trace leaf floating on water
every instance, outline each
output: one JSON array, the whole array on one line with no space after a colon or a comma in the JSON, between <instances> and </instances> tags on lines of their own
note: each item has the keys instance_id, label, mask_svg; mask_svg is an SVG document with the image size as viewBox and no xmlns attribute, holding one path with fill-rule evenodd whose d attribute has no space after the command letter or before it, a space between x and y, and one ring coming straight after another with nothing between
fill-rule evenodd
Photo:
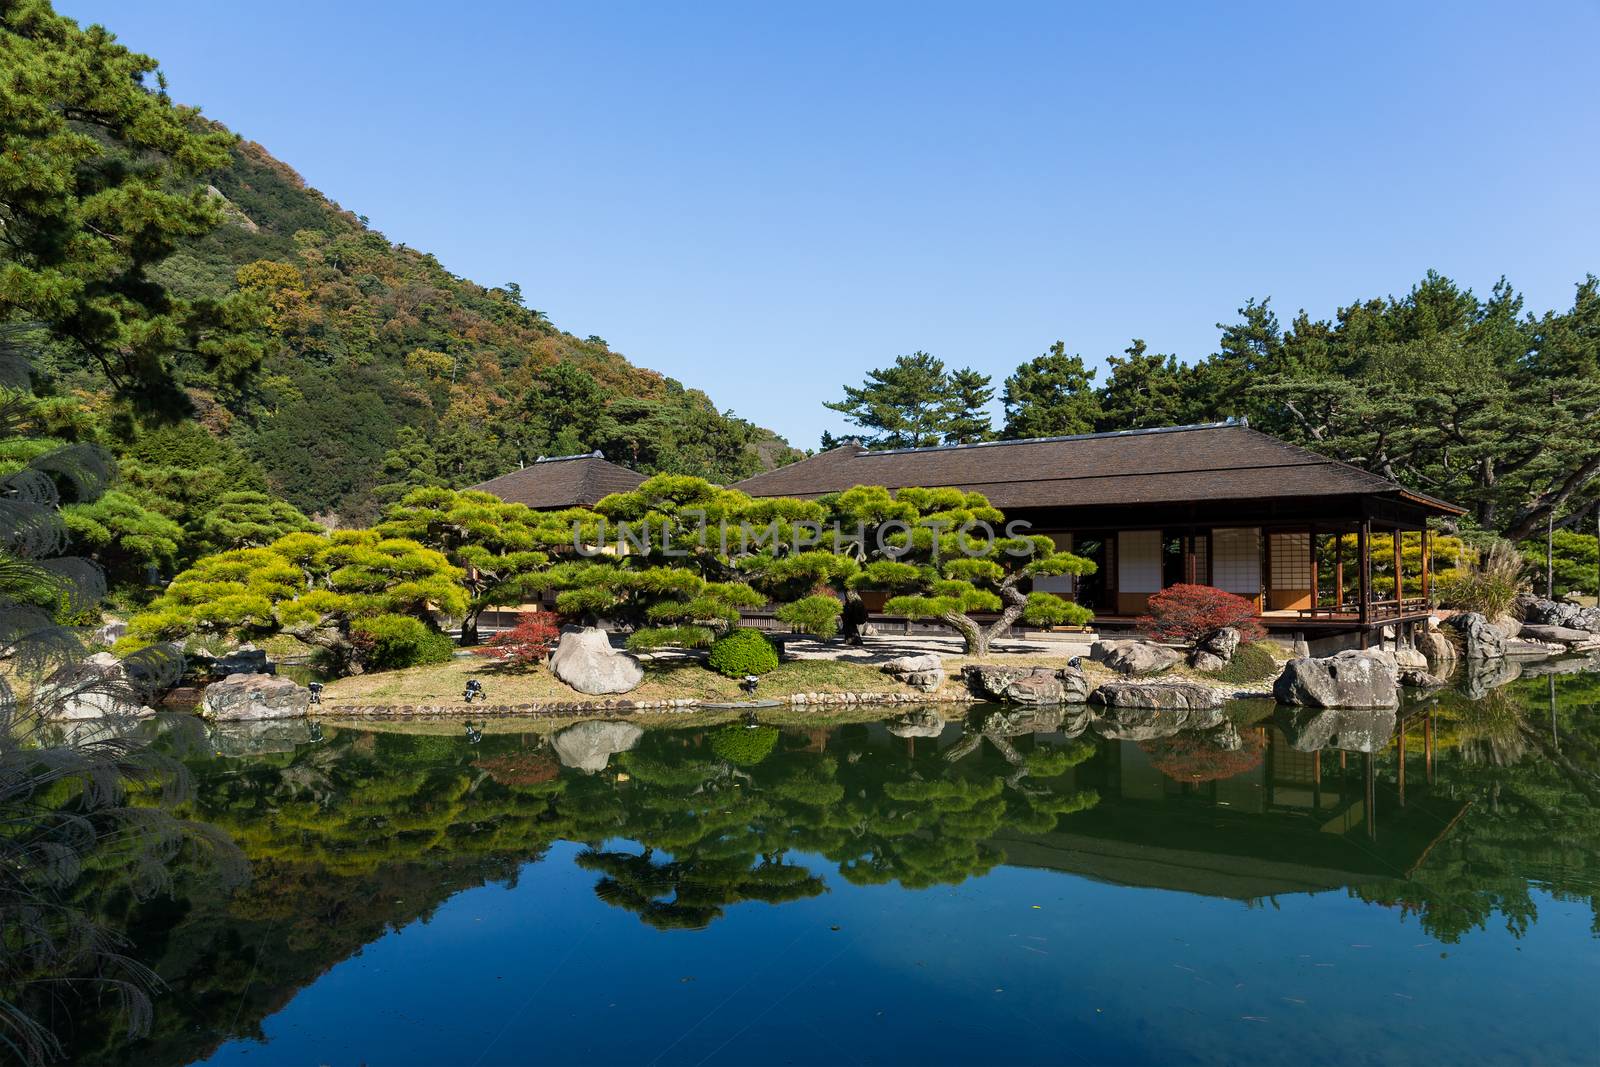
<instances>
[{"instance_id":1,"label":"leaf floating on water","mask_svg":"<svg viewBox=\"0 0 1600 1067\"><path fill-rule=\"evenodd\" d=\"M1304 1005L1308 1002L1303 999L1292 997L1284 996L1279 999L1287 1002L1300 1005Z\"/></svg>"},{"instance_id":2,"label":"leaf floating on water","mask_svg":"<svg viewBox=\"0 0 1600 1067\"><path fill-rule=\"evenodd\" d=\"M1269 1020L1265 1017L1248 1015L1240 1017L1242 1021L1261 1022L1263 1023Z\"/></svg>"}]
</instances>

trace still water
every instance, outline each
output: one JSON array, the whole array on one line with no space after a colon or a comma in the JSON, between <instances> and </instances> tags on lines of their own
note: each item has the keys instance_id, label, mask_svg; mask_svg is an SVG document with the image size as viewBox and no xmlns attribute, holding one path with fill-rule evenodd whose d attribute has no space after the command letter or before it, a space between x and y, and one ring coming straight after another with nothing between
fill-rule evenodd
<instances>
[{"instance_id":1,"label":"still water","mask_svg":"<svg viewBox=\"0 0 1600 1067\"><path fill-rule=\"evenodd\" d=\"M313 742L304 723L214 736L209 754L188 757L198 788L188 815L226 830L252 864L249 883L225 890L201 869L179 871L173 892L140 902L108 886L97 903L167 983L149 1037L130 1041L109 1016L82 1009L69 1030L74 1062L139 1064L868 1063L1494 1062L1595 1063L1600 1056L1600 776L1600 675L1523 678L1483 696L1446 692L1400 714L1300 713L1242 702L1201 730L1167 714L1119 723L985 707L824 728L735 724L641 731L630 724L589 725L568 733L419 734L324 724Z\"/></svg>"}]
</instances>

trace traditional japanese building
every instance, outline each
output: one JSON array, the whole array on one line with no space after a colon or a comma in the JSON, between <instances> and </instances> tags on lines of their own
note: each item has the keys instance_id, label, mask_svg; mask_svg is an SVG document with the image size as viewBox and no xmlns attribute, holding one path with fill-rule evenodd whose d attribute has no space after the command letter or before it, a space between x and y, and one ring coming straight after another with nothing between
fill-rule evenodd
<instances>
[{"instance_id":1,"label":"traditional japanese building","mask_svg":"<svg viewBox=\"0 0 1600 1067\"><path fill-rule=\"evenodd\" d=\"M1066 549L1096 561L1097 573L1080 578L1039 579L1035 587L1067 594L1095 611L1097 627L1131 625L1154 592L1178 583L1208 584L1253 600L1268 630L1358 634L1362 644L1375 627L1419 620L1429 615L1431 576L1429 518L1459 515L1463 509L1366 471L1295 446L1232 420L1220 423L963 445L874 451L852 443L738 482L733 487L757 497L816 497L858 486L953 487L982 493L1010 519L1022 519Z\"/></svg>"},{"instance_id":2,"label":"traditional japanese building","mask_svg":"<svg viewBox=\"0 0 1600 1067\"><path fill-rule=\"evenodd\" d=\"M508 502L523 504L536 510L554 510L592 506L606 495L633 490L643 483L645 476L604 459L599 451L584 454L540 458L530 465L471 487L475 491L488 492Z\"/></svg>"}]
</instances>

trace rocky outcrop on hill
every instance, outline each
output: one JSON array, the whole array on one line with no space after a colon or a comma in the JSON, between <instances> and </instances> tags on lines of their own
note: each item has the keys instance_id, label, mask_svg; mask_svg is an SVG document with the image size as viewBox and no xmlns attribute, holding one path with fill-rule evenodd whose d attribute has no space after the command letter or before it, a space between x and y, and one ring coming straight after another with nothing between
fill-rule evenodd
<instances>
[{"instance_id":1,"label":"rocky outcrop on hill","mask_svg":"<svg viewBox=\"0 0 1600 1067\"><path fill-rule=\"evenodd\" d=\"M904 684L925 692L935 692L943 683L945 673L941 657L933 653L920 655L904 656L883 663L880 669Z\"/></svg>"},{"instance_id":2,"label":"rocky outcrop on hill","mask_svg":"<svg viewBox=\"0 0 1600 1067\"><path fill-rule=\"evenodd\" d=\"M1075 661L1062 668L983 665L971 665L964 669L963 676L974 693L990 700L1036 706L1047 706L1071 703L1083 703L1088 697L1088 685L1081 669Z\"/></svg>"},{"instance_id":3,"label":"rocky outcrop on hill","mask_svg":"<svg viewBox=\"0 0 1600 1067\"><path fill-rule=\"evenodd\" d=\"M287 677L259 674L233 674L207 686L202 699L201 714L206 718L219 721L279 719L305 716L310 705L310 691Z\"/></svg>"},{"instance_id":4,"label":"rocky outcrop on hill","mask_svg":"<svg viewBox=\"0 0 1600 1067\"><path fill-rule=\"evenodd\" d=\"M1223 706L1224 695L1220 690L1201 684L1189 682L1144 682L1132 680L1106 683L1095 689L1089 698L1092 704L1121 712L1127 709L1158 709L1189 712L1204 712L1219 709Z\"/></svg>"}]
</instances>

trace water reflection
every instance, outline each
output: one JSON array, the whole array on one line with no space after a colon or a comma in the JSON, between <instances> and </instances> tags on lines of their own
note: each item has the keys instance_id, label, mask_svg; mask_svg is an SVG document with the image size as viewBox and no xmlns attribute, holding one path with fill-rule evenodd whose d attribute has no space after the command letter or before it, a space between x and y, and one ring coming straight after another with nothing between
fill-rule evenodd
<instances>
[{"instance_id":1,"label":"water reflection","mask_svg":"<svg viewBox=\"0 0 1600 1067\"><path fill-rule=\"evenodd\" d=\"M599 900L633 915L642 931L706 929L736 910L813 898L841 884L919 889L960 884L1003 864L1249 902L1330 889L1417 917L1428 932L1449 943L1495 920L1520 934L1536 922L1535 888L1595 905L1600 851L1600 725L1594 713L1600 675L1580 673L1523 679L1486 695L1442 692L1401 712L1307 712L1239 702L1222 712L1127 712L1101 719L1083 708L1049 711L982 708L950 720L937 707L835 728L736 723L647 731L631 723L582 723L554 733L489 733L470 745L454 723L423 734L324 724L233 724L210 731L207 751L188 754L199 788L188 815L223 828L251 859L254 877L242 891L225 892L202 870L179 867L172 895L142 902L121 891L115 871L91 872L82 892L134 938L133 950L172 985L149 1038L129 1044L109 1009L75 1008L73 1057L84 1062L188 1063L230 1036L250 1035L304 985L385 933L431 915L443 901L469 887L514 881L559 840L583 844L576 858Z\"/></svg>"}]
</instances>

